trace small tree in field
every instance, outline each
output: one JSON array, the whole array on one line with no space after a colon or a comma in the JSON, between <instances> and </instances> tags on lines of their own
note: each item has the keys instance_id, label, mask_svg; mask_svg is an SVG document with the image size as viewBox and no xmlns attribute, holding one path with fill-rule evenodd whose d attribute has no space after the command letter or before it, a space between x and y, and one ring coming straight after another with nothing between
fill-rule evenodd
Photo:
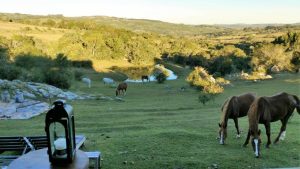
<instances>
[{"instance_id":1,"label":"small tree in field","mask_svg":"<svg viewBox=\"0 0 300 169\"><path fill-rule=\"evenodd\" d=\"M158 83L163 83L169 75L169 72L163 67L165 66L160 65L156 65L154 71L153 70L153 75L154 75Z\"/></svg>"},{"instance_id":2,"label":"small tree in field","mask_svg":"<svg viewBox=\"0 0 300 169\"><path fill-rule=\"evenodd\" d=\"M186 81L190 83L191 86L195 86L199 89L201 90L201 91L198 97L200 103L205 104L212 99L218 94L222 93L224 91L223 87L219 85L217 81L211 76L213 75L209 75L205 69L201 67L195 67L195 70L190 73L186 80Z\"/></svg>"}]
</instances>

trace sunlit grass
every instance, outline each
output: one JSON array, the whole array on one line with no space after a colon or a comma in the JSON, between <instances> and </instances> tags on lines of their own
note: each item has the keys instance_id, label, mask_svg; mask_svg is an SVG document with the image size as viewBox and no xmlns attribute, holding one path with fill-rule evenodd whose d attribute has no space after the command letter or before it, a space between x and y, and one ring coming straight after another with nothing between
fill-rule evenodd
<instances>
[{"instance_id":1,"label":"sunlit grass","mask_svg":"<svg viewBox=\"0 0 300 169\"><path fill-rule=\"evenodd\" d=\"M244 143L247 126L247 117L240 119L240 126L243 131L241 139L235 139L235 129L233 123L230 119L228 126L229 127L227 144L223 146L219 145L216 139L220 114L220 108L224 100L230 96L248 92L256 92L259 96L266 95L272 95L278 92L285 91L299 96L300 90L299 74L281 74L270 80L255 82L234 81L231 86L227 86L224 93L218 96L206 105L201 105L198 101L198 91L188 87L182 75L179 80L168 81L163 84L151 83L140 84L129 83L127 94L124 98L124 102L96 100L86 100L69 102L74 108L76 128L76 133L86 135L85 149L90 151L97 150L101 151L103 155L102 165L104 169L133 168L141 169L168 168L172 169L177 168L191 169L198 168L211 168L214 163L220 168L259 168L282 167L293 167L300 166L300 138L299 133L300 117L296 112L288 124L286 140L276 145L272 144L270 149L262 148L262 155L261 159L255 159L251 146L244 148L240 147ZM29 120L0 120L0 135L37 135L44 134L44 122L45 114ZM84 72L89 74L93 81L90 89L80 82L75 82L71 90L81 91L93 94L102 94L107 96L114 97L114 88L104 85L101 81L102 74L90 72ZM271 135L272 141L276 137L280 128L280 122L271 123ZM262 130L262 141L265 146L266 140L264 127L260 126ZM183 86L187 87L186 92L179 89ZM186 69L181 69L182 74L187 74Z\"/></svg>"}]
</instances>

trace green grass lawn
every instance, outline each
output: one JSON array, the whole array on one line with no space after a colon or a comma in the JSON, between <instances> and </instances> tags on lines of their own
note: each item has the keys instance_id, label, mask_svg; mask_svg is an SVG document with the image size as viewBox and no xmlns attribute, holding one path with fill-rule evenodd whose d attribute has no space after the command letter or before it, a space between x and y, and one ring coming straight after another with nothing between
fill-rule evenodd
<instances>
[{"instance_id":1,"label":"green grass lawn","mask_svg":"<svg viewBox=\"0 0 300 169\"><path fill-rule=\"evenodd\" d=\"M281 74L270 80L255 82L234 81L231 86L225 87L225 92L206 105L198 103L198 91L188 87L182 75L178 80L168 81L163 84L158 84L153 82L144 84L129 84L127 95L124 98L124 102L98 100L87 100L68 102L74 107L76 131L77 134L83 134L87 137L84 150L98 150L102 152L102 164L104 169L116 169L120 168L137 169L179 169L212 168L212 164L217 164L219 168L259 168L282 167L293 167L300 166L300 138L299 134L300 124L300 117L296 111L287 126L287 134L286 139L276 145L272 144L270 149L265 149L266 139L264 126L260 125L262 132L262 143L261 158L256 159L250 145L246 148L242 147L248 126L246 117L240 119L240 127L243 131L241 139L237 139L233 121L229 120L227 144L223 146L216 141L221 106L226 98L246 92L256 92L259 96L270 95L283 91L298 95L300 94L300 76L296 74ZM28 120L0 120L0 136L25 135L39 135L44 134L44 124L45 114ZM72 91L81 91L96 95L101 94L114 97L114 88L103 85L100 74L91 74L93 81L90 89L80 82L76 82L72 87ZM272 141L277 136L280 126L280 122L273 122L271 126L271 135ZM182 86L187 87L187 91L179 91Z\"/></svg>"}]
</instances>

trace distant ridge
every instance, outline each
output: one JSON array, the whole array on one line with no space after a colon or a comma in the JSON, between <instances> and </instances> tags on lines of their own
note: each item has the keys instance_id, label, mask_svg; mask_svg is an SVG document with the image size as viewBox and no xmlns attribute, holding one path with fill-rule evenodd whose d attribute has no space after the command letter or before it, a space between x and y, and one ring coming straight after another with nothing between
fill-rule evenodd
<instances>
[{"instance_id":1,"label":"distant ridge","mask_svg":"<svg viewBox=\"0 0 300 169\"><path fill-rule=\"evenodd\" d=\"M158 20L141 19L123 18L114 17L106 16L91 16L69 17L65 17L59 14L55 15L35 15L15 13L0 13L0 19L8 21L11 19L17 22L22 19L37 21L38 20L43 20L50 19L58 21L65 20L82 21L87 20L91 20L100 25L112 26L112 27L120 29L124 29L135 32L145 32L156 33L165 35L188 36L195 36L211 34L225 34L232 31L234 29L242 29L247 27L256 28L263 28L269 26L300 26L300 22L292 24L282 24L278 23L262 24L245 24L241 23L233 24L220 24L210 25L206 24L200 25L194 25L180 24L165 22Z\"/></svg>"}]
</instances>

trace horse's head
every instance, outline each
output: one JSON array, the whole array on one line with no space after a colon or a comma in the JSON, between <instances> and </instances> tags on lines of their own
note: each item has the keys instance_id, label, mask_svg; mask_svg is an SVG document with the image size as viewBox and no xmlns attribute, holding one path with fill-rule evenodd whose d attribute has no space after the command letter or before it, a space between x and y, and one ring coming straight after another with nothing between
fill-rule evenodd
<instances>
[{"instance_id":1,"label":"horse's head","mask_svg":"<svg viewBox=\"0 0 300 169\"><path fill-rule=\"evenodd\" d=\"M255 132L251 131L252 138L251 141L252 147L256 158L259 158L260 154L260 148L261 140L260 135L261 131L259 128L259 130Z\"/></svg>"},{"instance_id":2,"label":"horse's head","mask_svg":"<svg viewBox=\"0 0 300 169\"><path fill-rule=\"evenodd\" d=\"M227 137L227 124L221 123L219 123L219 140L220 138L219 142L222 146L223 145L225 144L225 140Z\"/></svg>"},{"instance_id":3,"label":"horse's head","mask_svg":"<svg viewBox=\"0 0 300 169\"><path fill-rule=\"evenodd\" d=\"M300 103L299 98L295 95L293 95L293 99L295 100L295 106L297 110L297 111L300 115Z\"/></svg>"}]
</instances>

